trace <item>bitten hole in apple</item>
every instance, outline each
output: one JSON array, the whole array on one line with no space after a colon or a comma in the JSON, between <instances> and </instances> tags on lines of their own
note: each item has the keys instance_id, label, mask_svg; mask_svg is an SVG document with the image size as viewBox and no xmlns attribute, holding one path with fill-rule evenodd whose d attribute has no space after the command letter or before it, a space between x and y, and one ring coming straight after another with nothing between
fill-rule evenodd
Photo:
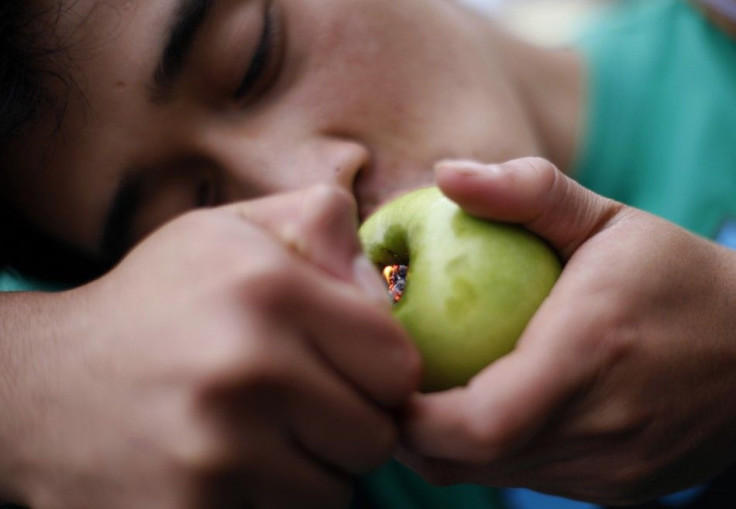
<instances>
[{"instance_id":1,"label":"bitten hole in apple","mask_svg":"<svg viewBox=\"0 0 736 509\"><path fill-rule=\"evenodd\" d=\"M388 293L393 303L398 303L401 299L406 288L406 282L408 267L407 265L389 265L383 269L382 273L388 287Z\"/></svg>"}]
</instances>

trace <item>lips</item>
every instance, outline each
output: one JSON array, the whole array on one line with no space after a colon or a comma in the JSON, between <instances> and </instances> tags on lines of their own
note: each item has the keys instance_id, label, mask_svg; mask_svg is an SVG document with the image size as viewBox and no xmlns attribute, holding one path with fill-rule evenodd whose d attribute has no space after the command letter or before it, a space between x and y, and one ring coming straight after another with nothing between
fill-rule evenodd
<instances>
[{"instance_id":1,"label":"lips","mask_svg":"<svg viewBox=\"0 0 736 509\"><path fill-rule=\"evenodd\" d=\"M381 206L411 191L421 188L430 186L434 184L434 175L431 164L425 164L409 159L401 163L388 165L378 163L375 159L370 167L365 168L357 175L353 184L353 191L357 201L359 218L361 224Z\"/></svg>"}]
</instances>

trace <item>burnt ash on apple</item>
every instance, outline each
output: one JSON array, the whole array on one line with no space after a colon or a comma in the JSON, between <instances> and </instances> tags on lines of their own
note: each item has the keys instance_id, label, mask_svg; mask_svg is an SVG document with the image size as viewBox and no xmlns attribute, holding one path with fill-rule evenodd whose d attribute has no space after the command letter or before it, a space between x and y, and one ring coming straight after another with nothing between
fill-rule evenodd
<instances>
[{"instance_id":1,"label":"burnt ash on apple","mask_svg":"<svg viewBox=\"0 0 736 509\"><path fill-rule=\"evenodd\" d=\"M398 303L401 299L406 288L406 282L408 269L408 265L389 265L384 268L383 275L386 281L388 288L388 293L393 303Z\"/></svg>"}]
</instances>

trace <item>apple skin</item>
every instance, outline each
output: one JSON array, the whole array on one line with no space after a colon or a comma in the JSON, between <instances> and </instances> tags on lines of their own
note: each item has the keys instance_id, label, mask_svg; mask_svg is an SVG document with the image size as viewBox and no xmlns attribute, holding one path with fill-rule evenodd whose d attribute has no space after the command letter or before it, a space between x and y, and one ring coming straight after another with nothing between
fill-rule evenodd
<instances>
[{"instance_id":1,"label":"apple skin","mask_svg":"<svg viewBox=\"0 0 736 509\"><path fill-rule=\"evenodd\" d=\"M408 265L405 290L400 301L393 305L393 313L417 344L423 359L422 390L428 392L442 390L466 384L474 375L495 360L511 351L531 318L551 290L561 272L560 260L548 245L538 237L520 226L482 220L465 213L435 187L410 192L382 206L360 227L359 235L364 251L379 269L394 264Z\"/></svg>"}]
</instances>

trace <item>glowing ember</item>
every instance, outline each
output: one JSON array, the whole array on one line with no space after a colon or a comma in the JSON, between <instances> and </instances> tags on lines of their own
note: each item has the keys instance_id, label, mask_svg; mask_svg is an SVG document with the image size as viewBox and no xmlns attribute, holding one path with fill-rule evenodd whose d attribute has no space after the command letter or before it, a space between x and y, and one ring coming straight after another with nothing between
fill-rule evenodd
<instances>
[{"instance_id":1,"label":"glowing ember","mask_svg":"<svg viewBox=\"0 0 736 509\"><path fill-rule=\"evenodd\" d=\"M388 285L388 293L394 303L399 302L406 288L406 281L408 266L404 265L391 265L385 267L383 271L383 275Z\"/></svg>"}]
</instances>

